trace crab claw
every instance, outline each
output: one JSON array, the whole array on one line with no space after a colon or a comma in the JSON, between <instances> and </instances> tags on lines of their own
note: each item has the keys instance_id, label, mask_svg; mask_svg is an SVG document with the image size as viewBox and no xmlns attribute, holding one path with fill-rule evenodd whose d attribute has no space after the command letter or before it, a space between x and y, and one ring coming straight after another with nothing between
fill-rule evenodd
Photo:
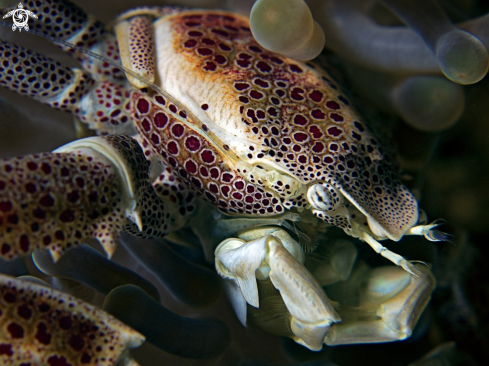
<instances>
[{"instance_id":1,"label":"crab claw","mask_svg":"<svg viewBox=\"0 0 489 366\"><path fill-rule=\"evenodd\" d=\"M83 301L48 287L0 274L0 315L0 352L0 364L5 365L35 364L44 365L108 365L118 361L122 365L138 365L128 353L126 349L140 346L145 340L144 336L107 313Z\"/></svg>"},{"instance_id":2,"label":"crab claw","mask_svg":"<svg viewBox=\"0 0 489 366\"><path fill-rule=\"evenodd\" d=\"M162 236L170 223L166 220L156 220L157 217L165 217L169 210L157 196L149 181L149 166L138 143L128 136L108 136L83 139L64 146L52 152L0 160L0 257L9 259L32 252L37 249L48 249L55 260L59 259L65 250L95 236L109 256L114 252L119 234L123 230L144 234L151 229L151 235ZM151 210L145 209L151 201Z\"/></svg>"},{"instance_id":3,"label":"crab claw","mask_svg":"<svg viewBox=\"0 0 489 366\"><path fill-rule=\"evenodd\" d=\"M328 297L317 281L310 273L284 246L281 240L277 237L270 235L248 242L238 239L229 239L221 243L216 250L216 267L219 274L225 279L235 282L245 300L254 307L260 307L257 280L263 280L270 279L274 287L278 290L289 313L289 326L294 340L312 350L321 350L325 336L332 324L341 320Z\"/></svg>"},{"instance_id":4,"label":"crab claw","mask_svg":"<svg viewBox=\"0 0 489 366\"><path fill-rule=\"evenodd\" d=\"M349 320L332 326L325 338L325 344L330 345L365 343L378 343L405 339L410 336L419 318L430 299L431 294L435 287L435 280L429 269L425 265L414 266L418 276L412 276L401 268L393 266L378 267L370 270L364 264L357 267L357 270L345 284L343 292L347 297L352 297L351 292L352 288L359 288L358 292L354 297L360 300L353 306L342 306L338 311L341 316Z\"/></svg>"}]
</instances>

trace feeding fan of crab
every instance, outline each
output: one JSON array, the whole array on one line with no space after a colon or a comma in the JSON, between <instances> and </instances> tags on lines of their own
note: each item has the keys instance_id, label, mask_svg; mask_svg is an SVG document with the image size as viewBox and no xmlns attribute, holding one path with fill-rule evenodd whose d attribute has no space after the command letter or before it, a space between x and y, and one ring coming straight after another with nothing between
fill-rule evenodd
<instances>
[{"instance_id":1,"label":"feeding fan of crab","mask_svg":"<svg viewBox=\"0 0 489 366\"><path fill-rule=\"evenodd\" d=\"M227 327L219 321L183 319L160 306L157 289L140 276L109 262L82 243L96 237L110 258L123 232L144 238L163 238L176 242L197 241L209 262L213 260L238 318L243 325L252 322L271 333L288 337L313 351L328 345L395 341L409 337L433 290L435 281L427 266L412 263L381 245L379 240L401 240L404 235L421 235L434 242L446 237L421 220L416 198L401 182L392 150L375 128L364 123L328 72L314 63L297 61L264 48L279 43L253 24L254 38L247 17L219 10L197 10L168 7L143 7L124 12L110 30L71 2L50 0L25 2L26 9L37 9L39 18L30 28L58 43L83 66L70 69L42 55L3 40L0 45L0 85L73 115L78 126L85 124L99 136L79 139L50 152L3 159L0 163L0 256L11 262L30 253L38 269L51 276L78 280L107 295L103 308L127 324L78 299L48 287L2 275L0 306L0 360L7 365L29 362L54 365L135 363L124 349L140 345L144 338L170 353L198 358L217 357L229 344ZM181 261L164 245L135 243L125 235L125 248L157 273L169 274L159 268L158 259L172 268L192 263ZM359 239L396 265L372 269L358 259L356 248L329 228L341 228L348 236ZM196 306L207 305L217 297L215 278L204 269L196 267L188 280L209 279L204 296L181 293L181 298ZM316 23L303 46L278 51L298 59L308 59L324 38ZM456 69L457 82L476 82L487 72L487 56L465 31L454 35L472 43L482 59L479 74L467 76ZM155 335L148 318L173 331L173 338L186 337L195 351L186 351L163 330ZM331 300L324 288L340 282L353 296ZM440 64L460 62L438 52ZM454 30L450 27L434 37L435 42L441 39ZM130 304L148 316L139 320ZM453 67L442 70L453 79Z\"/></svg>"}]
</instances>

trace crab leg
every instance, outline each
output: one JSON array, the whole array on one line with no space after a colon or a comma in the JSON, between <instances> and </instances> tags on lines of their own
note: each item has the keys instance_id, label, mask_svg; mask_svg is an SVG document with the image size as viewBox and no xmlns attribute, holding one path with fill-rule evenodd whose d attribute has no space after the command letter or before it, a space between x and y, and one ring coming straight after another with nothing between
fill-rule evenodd
<instances>
[{"instance_id":1,"label":"crab leg","mask_svg":"<svg viewBox=\"0 0 489 366\"><path fill-rule=\"evenodd\" d=\"M114 252L117 239L122 230L149 237L161 237L166 233L183 225L177 207L160 199L149 182L148 175L149 167L139 146L135 140L126 136L112 136L108 137L94 137L76 141L53 152L7 159L0 161L0 256L9 259L31 252L32 250L48 248L56 261L66 249L79 244L89 238L95 237L101 244L109 256Z\"/></svg>"},{"instance_id":2,"label":"crab leg","mask_svg":"<svg viewBox=\"0 0 489 366\"><path fill-rule=\"evenodd\" d=\"M151 21L149 17L144 16L136 16L129 19L120 21L116 27L117 39L119 44L122 61L125 66L146 80L147 82L143 82L131 75L126 75L130 83L134 86L138 88L146 87L148 82L154 83L155 55L153 34Z\"/></svg>"},{"instance_id":3,"label":"crab leg","mask_svg":"<svg viewBox=\"0 0 489 366\"><path fill-rule=\"evenodd\" d=\"M76 117L81 121L89 124L90 128L97 129L106 132L128 133L133 131L128 123L130 119L130 92L122 86L109 81L96 82L88 73L76 68L70 69L47 57L5 41L0 41L0 85L20 94L37 100L51 107L72 113Z\"/></svg>"},{"instance_id":4,"label":"crab leg","mask_svg":"<svg viewBox=\"0 0 489 366\"><path fill-rule=\"evenodd\" d=\"M401 267L410 274L414 276L418 276L417 272L414 266L402 256L393 252L389 250L383 246L370 235L366 232L362 232L359 238L369 244L374 251L389 260L396 265Z\"/></svg>"},{"instance_id":5,"label":"crab leg","mask_svg":"<svg viewBox=\"0 0 489 366\"><path fill-rule=\"evenodd\" d=\"M410 275L399 268L392 266L379 267L370 270L366 269L355 279L361 283L359 293L355 295L358 302L354 307L344 306L337 311L347 320L341 323L333 325L325 338L325 344L330 345L385 342L404 339L410 336L420 316L427 305L435 286L436 282L429 269L424 266L416 265L414 270L420 275L416 277ZM348 281L355 282L354 276ZM350 293L352 288L348 288Z\"/></svg>"},{"instance_id":6,"label":"crab leg","mask_svg":"<svg viewBox=\"0 0 489 366\"><path fill-rule=\"evenodd\" d=\"M59 46L65 51L71 54L82 66L85 70L90 72L96 80L125 81L124 73L119 69L101 60L95 59L83 53L57 43L56 40L66 42L96 54L101 55L105 58L118 63L120 62L117 42L114 36L107 31L104 25L93 16L88 14L81 8L72 2L65 0L29 0L24 2L25 7L35 13L39 18L31 24L32 29L51 39L53 43Z\"/></svg>"}]
</instances>

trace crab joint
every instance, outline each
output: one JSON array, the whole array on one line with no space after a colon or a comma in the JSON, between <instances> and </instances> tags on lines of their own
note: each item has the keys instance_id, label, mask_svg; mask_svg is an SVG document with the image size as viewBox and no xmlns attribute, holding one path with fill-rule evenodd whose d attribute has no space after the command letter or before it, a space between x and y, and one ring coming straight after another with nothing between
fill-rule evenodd
<instances>
[{"instance_id":1,"label":"crab joint","mask_svg":"<svg viewBox=\"0 0 489 366\"><path fill-rule=\"evenodd\" d=\"M338 312L346 318L362 320L345 321L332 327L325 337L325 344L330 346L344 344L385 342L405 339L409 337L427 304L436 285L436 281L428 268L422 265L412 265L418 276L411 276L401 269L392 266L380 267L374 269L369 272L368 270L363 271L362 280L366 285L361 288L355 308L344 306Z\"/></svg>"},{"instance_id":2,"label":"crab joint","mask_svg":"<svg viewBox=\"0 0 489 366\"><path fill-rule=\"evenodd\" d=\"M112 212L120 203L120 184L112 167L106 159L98 159L80 152L69 152L67 153L46 153L2 160L0 164L0 225L2 232L0 239L0 254L5 260L26 254L36 249L49 249L54 259L58 259L67 248L77 245L91 237L97 237L109 254L113 252L115 234L123 228L124 218L119 212Z\"/></svg>"},{"instance_id":3,"label":"crab joint","mask_svg":"<svg viewBox=\"0 0 489 366\"><path fill-rule=\"evenodd\" d=\"M235 283L241 292L242 297L251 305L257 308L259 307L259 297L257 283L257 279L263 280L269 278L275 288L279 291L290 315L290 327L293 333L293 340L313 350L320 350L325 336L332 324L341 320L324 291L317 281L310 273L283 245L279 238L269 235L247 243L239 239L229 239L221 243L216 250L216 267L220 275L224 278ZM234 291L235 296L239 296L238 291Z\"/></svg>"}]
</instances>

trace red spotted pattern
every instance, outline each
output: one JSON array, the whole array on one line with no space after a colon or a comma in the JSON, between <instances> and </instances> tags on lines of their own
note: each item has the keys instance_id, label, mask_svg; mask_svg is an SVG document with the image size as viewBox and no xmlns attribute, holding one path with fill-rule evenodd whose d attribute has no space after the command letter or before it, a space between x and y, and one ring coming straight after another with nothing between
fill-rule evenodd
<instances>
[{"instance_id":1,"label":"red spotted pattern","mask_svg":"<svg viewBox=\"0 0 489 366\"><path fill-rule=\"evenodd\" d=\"M200 134L186 126L194 124L189 117L183 118L179 110L175 108L164 107L155 102L156 95L148 94L133 93L133 99L136 104L143 99L149 103L150 109L147 114L150 124L149 131L143 123L137 126L143 138L148 142L153 134L157 134L163 143L159 145L151 144L152 152L162 157L177 174L179 181L183 182L187 187L200 193L204 198L213 203L223 212L231 214L275 214L285 211L278 200L269 192L252 184L246 184L243 176L237 171L224 164L222 152L206 140L204 134L205 130ZM157 128L155 117L164 113L168 121L165 128ZM171 191L161 186L160 195L169 195ZM134 116L135 120L146 121L141 118L136 108ZM258 196L246 193L245 187L252 191L260 192Z\"/></svg>"},{"instance_id":2,"label":"red spotted pattern","mask_svg":"<svg viewBox=\"0 0 489 366\"><path fill-rule=\"evenodd\" d=\"M104 81L91 91L91 93L96 101L93 105L93 113L89 115L81 115L81 120L96 128L101 131L114 132L121 128L121 127L130 123L130 92L123 86L108 81ZM145 106L138 106L142 108Z\"/></svg>"},{"instance_id":3,"label":"red spotted pattern","mask_svg":"<svg viewBox=\"0 0 489 366\"><path fill-rule=\"evenodd\" d=\"M56 255L61 255L66 249L79 244L91 237L96 237L104 244L111 244L123 227L125 220L123 213L116 211L120 201L120 188L112 167L99 162L95 162L93 158L79 154L44 153L15 158L5 159L0 163L0 186L6 186L0 193L0 256L9 259L40 249L48 248Z\"/></svg>"},{"instance_id":4,"label":"red spotted pattern","mask_svg":"<svg viewBox=\"0 0 489 366\"><path fill-rule=\"evenodd\" d=\"M36 365L65 366L69 365L106 366L113 365L127 348L130 342L141 343L144 338L139 334L116 319L99 309L71 296L49 288L0 274L0 365Z\"/></svg>"},{"instance_id":5,"label":"red spotted pattern","mask_svg":"<svg viewBox=\"0 0 489 366\"><path fill-rule=\"evenodd\" d=\"M229 92L210 101L203 98L196 103L212 107L212 103L223 99L234 98L230 113L240 122L238 135L243 137L246 152L239 158L268 160L279 165L303 183L325 180L348 192L355 202L385 227L394 232L403 230L417 215L415 199L400 182L394 160L379 148L379 142L358 117L328 73L312 63L304 64L270 52L258 45L249 31L249 24L246 18L217 11L196 12L188 11L172 17L170 23L173 32L174 52L183 56L182 62L188 62L193 73L191 79L196 83L203 81L209 84L222 83L221 89ZM298 197L289 199L283 190L273 188L279 195L287 208L306 205L305 199ZM210 70L205 66L218 54L227 61ZM369 182L368 176L376 175L377 185L384 187L381 194L375 191ZM220 114L212 115L214 109L209 108L206 113L219 124ZM207 54L198 53L199 48L206 48L212 51ZM195 47L189 49L184 46L189 41L195 42ZM209 190L207 197L217 204L219 200L210 198L214 193ZM168 72L177 73L177 69L169 68ZM328 162L330 156L335 157L334 162ZM383 171L382 175L377 172L378 166ZM232 198L233 192L228 192Z\"/></svg>"}]
</instances>

